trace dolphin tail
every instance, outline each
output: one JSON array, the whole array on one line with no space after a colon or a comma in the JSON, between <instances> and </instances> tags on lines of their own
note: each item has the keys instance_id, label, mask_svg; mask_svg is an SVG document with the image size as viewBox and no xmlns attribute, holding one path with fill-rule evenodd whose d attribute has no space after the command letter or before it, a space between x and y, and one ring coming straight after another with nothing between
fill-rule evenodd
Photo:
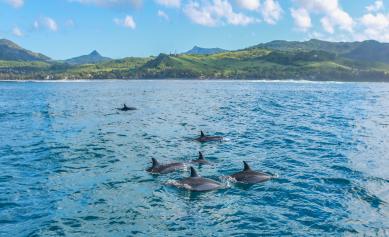
<instances>
[{"instance_id":1,"label":"dolphin tail","mask_svg":"<svg viewBox=\"0 0 389 237\"><path fill-rule=\"evenodd\" d=\"M251 170L251 168L250 167L245 160L244 162L243 160L244 165L244 169L242 170L247 171Z\"/></svg>"},{"instance_id":2,"label":"dolphin tail","mask_svg":"<svg viewBox=\"0 0 389 237\"><path fill-rule=\"evenodd\" d=\"M190 167L191 173L190 177L199 177L199 176L194 168L192 166Z\"/></svg>"},{"instance_id":3,"label":"dolphin tail","mask_svg":"<svg viewBox=\"0 0 389 237\"><path fill-rule=\"evenodd\" d=\"M199 156L198 159L200 160L204 160L204 156L203 156L202 152L199 152Z\"/></svg>"}]
</instances>

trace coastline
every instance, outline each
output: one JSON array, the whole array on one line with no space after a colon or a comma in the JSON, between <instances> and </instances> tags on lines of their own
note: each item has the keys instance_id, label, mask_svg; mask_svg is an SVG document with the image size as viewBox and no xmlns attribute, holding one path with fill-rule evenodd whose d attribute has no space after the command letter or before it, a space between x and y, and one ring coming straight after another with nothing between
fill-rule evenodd
<instances>
[{"instance_id":1,"label":"coastline","mask_svg":"<svg viewBox=\"0 0 389 237\"><path fill-rule=\"evenodd\" d=\"M150 78L128 79L114 79L57 79L43 80L39 79L35 80L29 79L0 79L0 83L3 82L16 82L25 83L29 82L40 83L72 83L107 82L126 81L130 82L143 81L191 81L228 82L237 82L260 83L292 83L303 84L307 83L324 84L332 84L355 83L388 83L389 81L377 80L317 80L295 79L234 79L219 79L213 78L209 79L191 78L168 78L164 79L158 78Z\"/></svg>"}]
</instances>

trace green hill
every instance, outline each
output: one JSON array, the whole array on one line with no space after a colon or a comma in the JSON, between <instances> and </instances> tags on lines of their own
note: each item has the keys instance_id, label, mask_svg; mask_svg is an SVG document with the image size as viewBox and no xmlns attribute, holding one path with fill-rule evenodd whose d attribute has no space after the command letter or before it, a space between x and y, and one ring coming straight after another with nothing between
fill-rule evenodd
<instances>
[{"instance_id":1,"label":"green hill","mask_svg":"<svg viewBox=\"0 0 389 237\"><path fill-rule=\"evenodd\" d=\"M83 61L71 64L59 61L34 61L0 60L0 79L120 79L159 78L163 79L174 78L229 79L262 79L287 80L285 79L332 81L384 81L389 82L389 75L388 44L380 43L375 41L353 42L329 42L317 40L303 42L273 41L265 44L261 44L245 49L233 51L228 51L211 54L161 54L156 57L133 57L99 62ZM103 56L97 55L97 59Z\"/></svg>"},{"instance_id":2,"label":"green hill","mask_svg":"<svg viewBox=\"0 0 389 237\"><path fill-rule=\"evenodd\" d=\"M153 59L137 70L137 75L142 78L210 78L233 79L292 79L325 80L359 81L368 80L386 80L386 72L378 70L374 68L359 66L356 62L340 59L335 54L323 51L271 51L267 49L255 48L250 49L211 55L171 55L161 54L157 58Z\"/></svg>"},{"instance_id":3,"label":"green hill","mask_svg":"<svg viewBox=\"0 0 389 237\"><path fill-rule=\"evenodd\" d=\"M24 49L13 42L6 39L0 39L0 60L19 61L48 61L51 59L50 58L42 54L33 52L28 50Z\"/></svg>"},{"instance_id":4,"label":"green hill","mask_svg":"<svg viewBox=\"0 0 389 237\"><path fill-rule=\"evenodd\" d=\"M91 64L95 64L112 60L111 58L101 56L95 49L94 51L87 55L84 55L77 57L65 60L66 63L73 65Z\"/></svg>"},{"instance_id":5,"label":"green hill","mask_svg":"<svg viewBox=\"0 0 389 237\"><path fill-rule=\"evenodd\" d=\"M361 44L360 42L331 42L314 39L310 39L312 40L302 42L294 41L281 41L283 40L272 41L267 43L259 44L253 47L260 48L265 48L274 50L287 51L310 51L315 50L328 52L340 55L350 52Z\"/></svg>"},{"instance_id":6,"label":"green hill","mask_svg":"<svg viewBox=\"0 0 389 237\"><path fill-rule=\"evenodd\" d=\"M192 49L182 54L186 54L203 55L208 55L220 53L228 51L220 48L203 48L196 46L195 45Z\"/></svg>"},{"instance_id":7,"label":"green hill","mask_svg":"<svg viewBox=\"0 0 389 237\"><path fill-rule=\"evenodd\" d=\"M342 55L343 56L347 58L359 61L372 62L378 62L389 63L389 44L387 43L382 43L375 41L364 41L358 45L352 50Z\"/></svg>"},{"instance_id":8,"label":"green hill","mask_svg":"<svg viewBox=\"0 0 389 237\"><path fill-rule=\"evenodd\" d=\"M360 42L330 42L313 39L308 41L303 42L291 41L273 41L268 43L260 44L253 47L256 48L264 48L273 50L288 51L311 51L315 50L319 51L323 51L335 54L340 57L341 57L357 61L378 62L389 63L389 43L382 43L375 41L371 40Z\"/></svg>"}]
</instances>

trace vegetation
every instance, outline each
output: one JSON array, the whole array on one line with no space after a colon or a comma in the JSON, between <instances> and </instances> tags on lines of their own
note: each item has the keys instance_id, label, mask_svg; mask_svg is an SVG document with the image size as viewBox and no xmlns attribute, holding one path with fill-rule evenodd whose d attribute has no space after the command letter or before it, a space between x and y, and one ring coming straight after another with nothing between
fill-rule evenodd
<instances>
[{"instance_id":1,"label":"vegetation","mask_svg":"<svg viewBox=\"0 0 389 237\"><path fill-rule=\"evenodd\" d=\"M0 60L0 79L106 79L167 78L198 78L205 79L209 78L222 79L275 79L279 80L286 79L323 80L352 81L389 81L389 54L385 54L389 49L389 45L371 41L348 43L337 43L314 40L304 42L297 42L275 41L236 51L225 51L209 54L161 54L156 57L137 58L133 57L116 60L108 60L100 55L92 55L105 60L88 64L84 62L77 64L72 64L62 61L38 60L34 61L18 60ZM380 51L375 59L371 51Z\"/></svg>"},{"instance_id":2,"label":"vegetation","mask_svg":"<svg viewBox=\"0 0 389 237\"><path fill-rule=\"evenodd\" d=\"M26 50L17 45L11 41L4 39L0 39L0 60L12 60L33 61L46 61L50 60L50 58L44 55L37 53L32 52L28 50Z\"/></svg>"},{"instance_id":3,"label":"vegetation","mask_svg":"<svg viewBox=\"0 0 389 237\"><path fill-rule=\"evenodd\" d=\"M208 55L220 53L228 51L220 48L203 48L196 46L195 46L190 50L185 53L186 54L191 54Z\"/></svg>"},{"instance_id":4,"label":"vegetation","mask_svg":"<svg viewBox=\"0 0 389 237\"><path fill-rule=\"evenodd\" d=\"M90 53L90 54L77 57L66 60L64 62L72 65L74 65L93 64L105 62L113 60L110 58L101 56L96 50Z\"/></svg>"}]
</instances>

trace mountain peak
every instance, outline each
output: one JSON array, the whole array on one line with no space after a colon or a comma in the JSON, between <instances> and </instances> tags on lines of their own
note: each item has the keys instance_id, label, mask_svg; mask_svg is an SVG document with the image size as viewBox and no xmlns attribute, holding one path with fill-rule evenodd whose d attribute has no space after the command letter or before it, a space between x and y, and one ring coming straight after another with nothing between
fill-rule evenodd
<instances>
[{"instance_id":1,"label":"mountain peak","mask_svg":"<svg viewBox=\"0 0 389 237\"><path fill-rule=\"evenodd\" d=\"M7 39L0 39L0 45L7 46L13 48L21 49L21 47L12 41Z\"/></svg>"},{"instance_id":2,"label":"mountain peak","mask_svg":"<svg viewBox=\"0 0 389 237\"><path fill-rule=\"evenodd\" d=\"M0 60L13 60L20 61L18 60L25 61L46 61L50 60L50 58L44 55L27 50L21 47L15 43L7 39L0 39Z\"/></svg>"},{"instance_id":3,"label":"mountain peak","mask_svg":"<svg viewBox=\"0 0 389 237\"><path fill-rule=\"evenodd\" d=\"M215 54L224 52L228 51L220 48L203 48L198 46L194 46L192 49L184 53L185 54L189 54L206 55Z\"/></svg>"},{"instance_id":4,"label":"mountain peak","mask_svg":"<svg viewBox=\"0 0 389 237\"><path fill-rule=\"evenodd\" d=\"M93 56L97 56L101 57L101 54L96 50L94 50L88 55Z\"/></svg>"},{"instance_id":5,"label":"mountain peak","mask_svg":"<svg viewBox=\"0 0 389 237\"><path fill-rule=\"evenodd\" d=\"M373 44L378 44L376 45L382 44L378 41L374 40L365 40L364 43Z\"/></svg>"},{"instance_id":6,"label":"mountain peak","mask_svg":"<svg viewBox=\"0 0 389 237\"><path fill-rule=\"evenodd\" d=\"M313 38L308 41L309 42L325 42L325 41Z\"/></svg>"},{"instance_id":7,"label":"mountain peak","mask_svg":"<svg viewBox=\"0 0 389 237\"><path fill-rule=\"evenodd\" d=\"M64 61L72 65L73 65L92 64L104 62L112 60L110 59L112 58L104 57L96 50L93 50L90 54L72 58Z\"/></svg>"}]
</instances>

